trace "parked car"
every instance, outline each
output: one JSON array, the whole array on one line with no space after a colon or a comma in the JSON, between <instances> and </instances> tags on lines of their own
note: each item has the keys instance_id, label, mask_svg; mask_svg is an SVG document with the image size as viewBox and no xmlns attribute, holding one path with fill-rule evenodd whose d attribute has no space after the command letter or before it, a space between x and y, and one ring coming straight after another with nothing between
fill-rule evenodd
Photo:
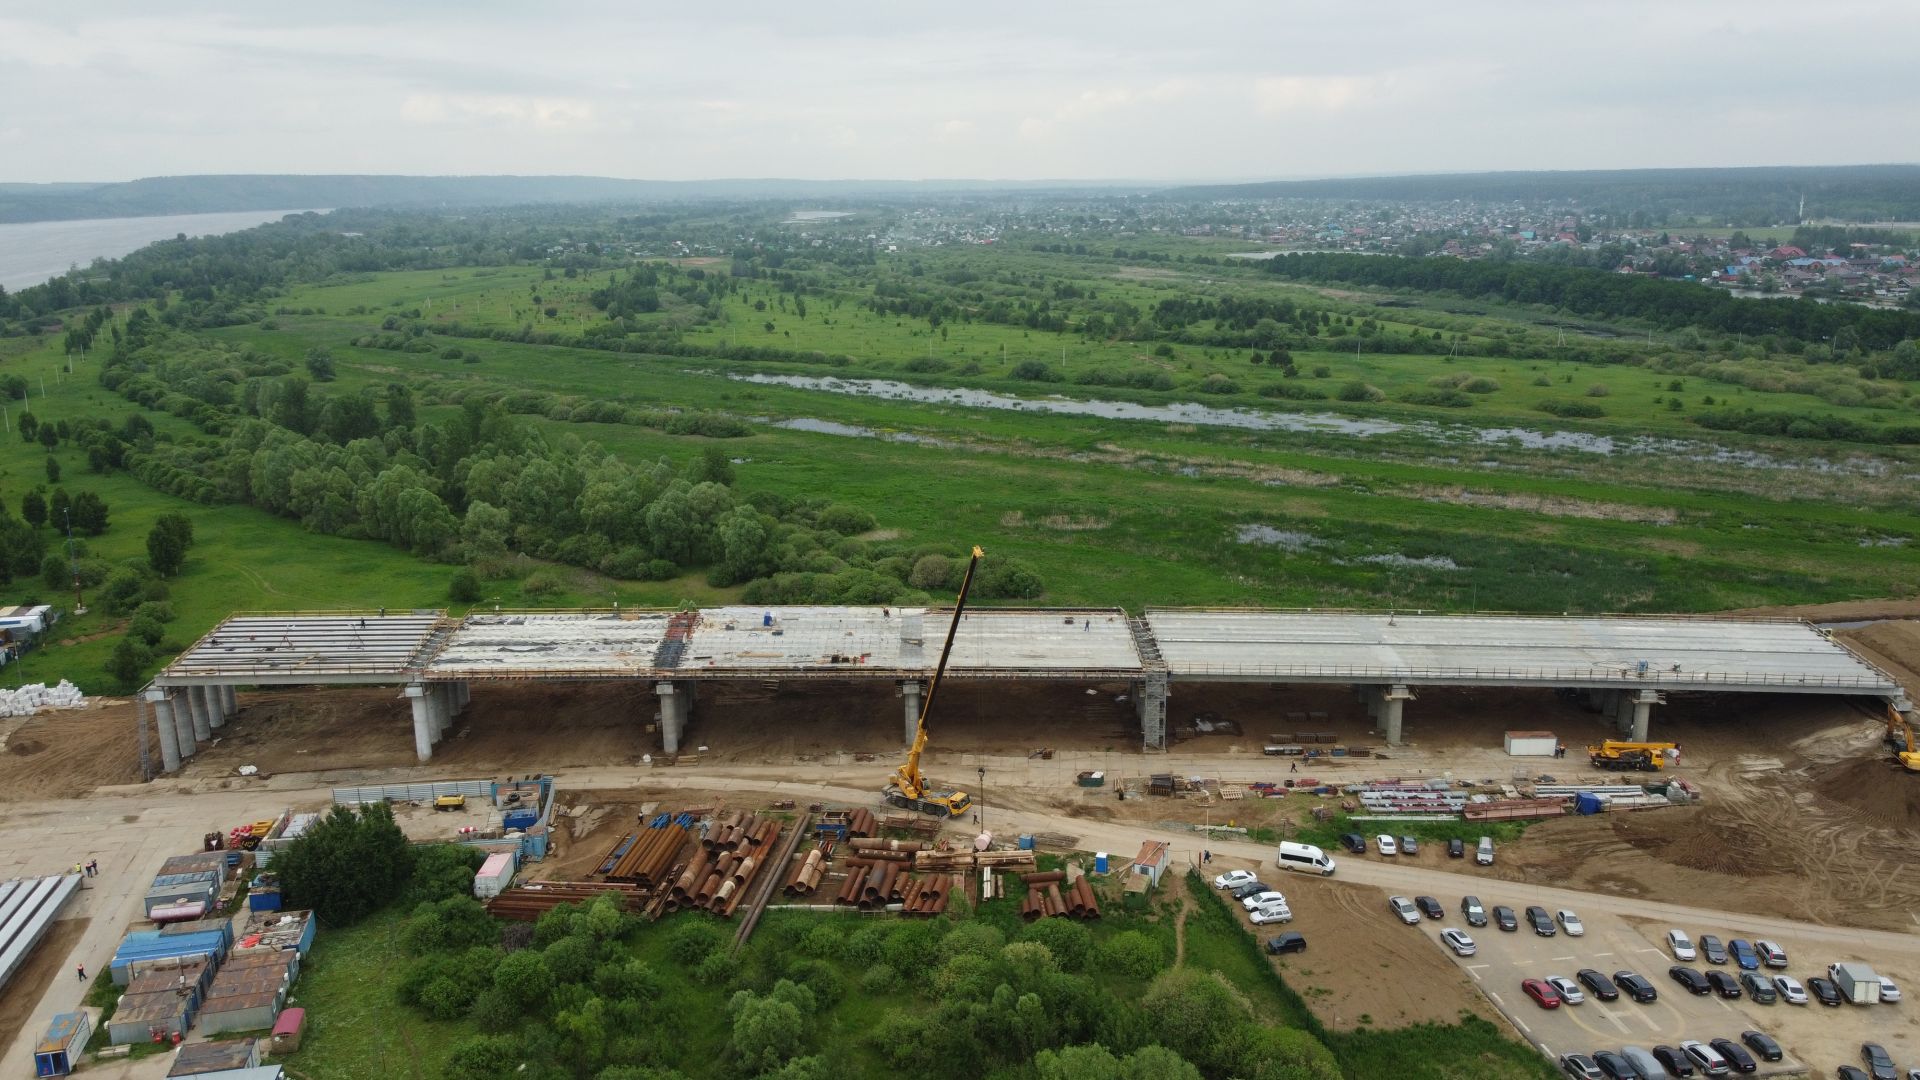
<instances>
[{"instance_id":1,"label":"parked car","mask_svg":"<svg viewBox=\"0 0 1920 1080\"><path fill-rule=\"evenodd\" d=\"M1796 1005L1806 1005L1809 1000L1808 995L1799 981L1791 977L1783 975L1775 975L1772 980L1782 999L1785 1003Z\"/></svg>"},{"instance_id":2,"label":"parked car","mask_svg":"<svg viewBox=\"0 0 1920 1080\"><path fill-rule=\"evenodd\" d=\"M1481 836L1477 842L1475 856L1476 865L1486 866L1494 864L1494 845L1490 836Z\"/></svg>"},{"instance_id":3,"label":"parked car","mask_svg":"<svg viewBox=\"0 0 1920 1080\"><path fill-rule=\"evenodd\" d=\"M1257 881L1257 876L1250 870L1231 870L1215 878L1214 888L1224 890L1231 890Z\"/></svg>"},{"instance_id":4,"label":"parked car","mask_svg":"<svg viewBox=\"0 0 1920 1080\"><path fill-rule=\"evenodd\" d=\"M1739 983L1733 975L1726 971L1716 969L1712 969L1706 972L1706 979L1711 985L1713 990L1721 997L1727 999L1736 999L1741 997L1742 993Z\"/></svg>"},{"instance_id":5,"label":"parked car","mask_svg":"<svg viewBox=\"0 0 1920 1080\"><path fill-rule=\"evenodd\" d=\"M1340 836L1340 843L1350 852L1356 854L1364 854L1366 850L1366 841L1362 835L1355 833L1347 833Z\"/></svg>"},{"instance_id":6,"label":"parked car","mask_svg":"<svg viewBox=\"0 0 1920 1080\"><path fill-rule=\"evenodd\" d=\"M1293 916L1289 907L1283 903L1276 903L1259 907L1253 910L1249 921L1256 925L1292 922Z\"/></svg>"},{"instance_id":7,"label":"parked car","mask_svg":"<svg viewBox=\"0 0 1920 1080\"><path fill-rule=\"evenodd\" d=\"M1257 879L1250 881L1232 888L1230 894L1237 900L1244 900L1246 897L1271 890L1271 886Z\"/></svg>"},{"instance_id":8,"label":"parked car","mask_svg":"<svg viewBox=\"0 0 1920 1080\"><path fill-rule=\"evenodd\" d=\"M1265 950L1271 955L1305 952L1307 947L1307 941L1303 934L1296 932L1285 932L1267 941Z\"/></svg>"},{"instance_id":9,"label":"parked car","mask_svg":"<svg viewBox=\"0 0 1920 1080\"><path fill-rule=\"evenodd\" d=\"M1607 1080L1646 1080L1643 1074L1626 1058L1612 1051L1602 1050L1593 1054L1593 1059Z\"/></svg>"},{"instance_id":10,"label":"parked car","mask_svg":"<svg viewBox=\"0 0 1920 1080\"><path fill-rule=\"evenodd\" d=\"M1884 975L1877 975L1881 988L1880 999L1881 1003L1896 1003L1901 1001L1901 992L1892 979Z\"/></svg>"},{"instance_id":11,"label":"parked car","mask_svg":"<svg viewBox=\"0 0 1920 1080\"><path fill-rule=\"evenodd\" d=\"M1563 1003L1570 1006L1582 1004L1585 1000L1585 995L1574 981L1562 976L1550 976L1545 980L1559 994Z\"/></svg>"},{"instance_id":12,"label":"parked car","mask_svg":"<svg viewBox=\"0 0 1920 1080\"><path fill-rule=\"evenodd\" d=\"M1544 908L1539 906L1529 906L1525 913L1528 922L1536 934L1543 937L1554 937L1557 932L1552 918Z\"/></svg>"},{"instance_id":13,"label":"parked car","mask_svg":"<svg viewBox=\"0 0 1920 1080\"><path fill-rule=\"evenodd\" d=\"M1436 898L1424 895L1416 897L1414 902L1420 911L1429 919L1438 920L1444 918L1444 910Z\"/></svg>"},{"instance_id":14,"label":"parked car","mask_svg":"<svg viewBox=\"0 0 1920 1080\"><path fill-rule=\"evenodd\" d=\"M1680 1048L1685 1055L1704 1076L1723 1076L1729 1073L1730 1067L1725 1058L1711 1046L1694 1040L1683 1041Z\"/></svg>"},{"instance_id":15,"label":"parked car","mask_svg":"<svg viewBox=\"0 0 1920 1080\"><path fill-rule=\"evenodd\" d=\"M1449 857L1456 858L1463 858L1465 853L1465 845L1463 840L1458 838L1454 838L1447 841L1447 853Z\"/></svg>"},{"instance_id":16,"label":"parked car","mask_svg":"<svg viewBox=\"0 0 1920 1080\"><path fill-rule=\"evenodd\" d=\"M1763 1061L1776 1062L1783 1060L1783 1051L1778 1042L1766 1034L1757 1030L1747 1030L1742 1033L1742 1040L1753 1053L1758 1055Z\"/></svg>"},{"instance_id":17,"label":"parked car","mask_svg":"<svg viewBox=\"0 0 1920 1080\"><path fill-rule=\"evenodd\" d=\"M1635 1002L1646 1004L1657 1001L1657 990L1647 979L1633 972L1624 970L1613 973L1614 983Z\"/></svg>"},{"instance_id":18,"label":"parked car","mask_svg":"<svg viewBox=\"0 0 1920 1080\"><path fill-rule=\"evenodd\" d=\"M1816 976L1808 979L1806 984L1808 992L1825 1006L1836 1007L1841 1006L1843 998L1837 984L1828 978Z\"/></svg>"},{"instance_id":19,"label":"parked car","mask_svg":"<svg viewBox=\"0 0 1920 1080\"><path fill-rule=\"evenodd\" d=\"M1471 937L1464 932L1456 928L1447 928L1442 930L1440 937L1444 944L1448 947L1457 955L1463 957L1475 955L1477 948Z\"/></svg>"},{"instance_id":20,"label":"parked car","mask_svg":"<svg viewBox=\"0 0 1920 1080\"><path fill-rule=\"evenodd\" d=\"M1784 968L1788 966L1788 958L1784 949L1776 943L1765 939L1758 939L1753 943L1756 950L1759 954L1764 965L1771 968Z\"/></svg>"},{"instance_id":21,"label":"parked car","mask_svg":"<svg viewBox=\"0 0 1920 1080\"><path fill-rule=\"evenodd\" d=\"M1465 896L1461 902L1461 911L1468 925L1474 927L1485 927L1488 923L1486 911L1477 897L1473 896Z\"/></svg>"},{"instance_id":22,"label":"parked car","mask_svg":"<svg viewBox=\"0 0 1920 1080\"><path fill-rule=\"evenodd\" d=\"M1708 1045L1717 1051L1727 1062L1732 1072L1742 1074L1757 1072L1757 1065L1754 1059L1743 1046L1730 1039L1721 1037L1709 1040Z\"/></svg>"},{"instance_id":23,"label":"parked car","mask_svg":"<svg viewBox=\"0 0 1920 1080\"><path fill-rule=\"evenodd\" d=\"M1395 915L1408 925L1417 925L1420 921L1420 915L1411 900L1403 896L1391 896L1388 900L1389 906Z\"/></svg>"},{"instance_id":24,"label":"parked car","mask_svg":"<svg viewBox=\"0 0 1920 1080\"><path fill-rule=\"evenodd\" d=\"M1670 929L1666 935L1666 942L1675 959L1684 962L1691 962L1697 960L1697 953L1690 939L1686 933L1678 929Z\"/></svg>"},{"instance_id":25,"label":"parked car","mask_svg":"<svg viewBox=\"0 0 1920 1080\"><path fill-rule=\"evenodd\" d=\"M1713 935L1702 935L1698 940L1699 949L1703 958L1713 964L1727 964L1728 957L1725 947L1719 938Z\"/></svg>"},{"instance_id":26,"label":"parked car","mask_svg":"<svg viewBox=\"0 0 1920 1080\"><path fill-rule=\"evenodd\" d=\"M1383 856L1392 856L1397 854L1398 848L1394 837L1387 834L1378 834L1375 838L1375 845L1379 854Z\"/></svg>"},{"instance_id":27,"label":"parked car","mask_svg":"<svg viewBox=\"0 0 1920 1080\"><path fill-rule=\"evenodd\" d=\"M1603 973L1593 968L1579 969L1575 976L1599 1001L1608 1002L1617 1000L1619 996L1618 987Z\"/></svg>"},{"instance_id":28,"label":"parked car","mask_svg":"<svg viewBox=\"0 0 1920 1080\"><path fill-rule=\"evenodd\" d=\"M1665 1071L1659 1060L1651 1051L1639 1046L1627 1046L1622 1048L1621 1055L1631 1062L1643 1076L1663 1080Z\"/></svg>"},{"instance_id":29,"label":"parked car","mask_svg":"<svg viewBox=\"0 0 1920 1080\"><path fill-rule=\"evenodd\" d=\"M1584 926L1577 914L1567 909L1560 909L1557 913L1558 922L1569 936L1576 937L1584 936Z\"/></svg>"},{"instance_id":30,"label":"parked car","mask_svg":"<svg viewBox=\"0 0 1920 1080\"><path fill-rule=\"evenodd\" d=\"M1498 929L1508 932L1513 932L1517 930L1518 923L1514 910L1510 907L1502 905L1497 905L1492 909L1493 923Z\"/></svg>"},{"instance_id":31,"label":"parked car","mask_svg":"<svg viewBox=\"0 0 1920 1080\"><path fill-rule=\"evenodd\" d=\"M1522 981L1521 988L1524 994L1531 998L1543 1009L1557 1009L1562 1003L1558 991L1544 980L1531 978Z\"/></svg>"},{"instance_id":32,"label":"parked car","mask_svg":"<svg viewBox=\"0 0 1920 1080\"><path fill-rule=\"evenodd\" d=\"M1771 1005L1778 1001L1778 992L1769 978L1758 973L1746 972L1740 975L1740 983L1748 995L1756 1004Z\"/></svg>"},{"instance_id":33,"label":"parked car","mask_svg":"<svg viewBox=\"0 0 1920 1080\"><path fill-rule=\"evenodd\" d=\"M1699 996L1705 996L1711 992L1711 987L1706 978L1699 970L1683 965L1675 965L1669 968L1670 977L1685 988L1689 993Z\"/></svg>"},{"instance_id":34,"label":"parked car","mask_svg":"<svg viewBox=\"0 0 1920 1080\"><path fill-rule=\"evenodd\" d=\"M1277 891L1269 890L1255 893L1242 899L1243 907L1249 912L1275 904L1285 905L1285 895Z\"/></svg>"},{"instance_id":35,"label":"parked car","mask_svg":"<svg viewBox=\"0 0 1920 1080\"><path fill-rule=\"evenodd\" d=\"M1757 970L1760 966L1760 960L1757 951L1751 943L1743 939L1733 939L1727 945L1735 963L1740 969L1750 971Z\"/></svg>"},{"instance_id":36,"label":"parked car","mask_svg":"<svg viewBox=\"0 0 1920 1080\"><path fill-rule=\"evenodd\" d=\"M1899 1080L1893 1061L1884 1047L1879 1044L1869 1042L1862 1044L1861 1053L1863 1064L1872 1080Z\"/></svg>"},{"instance_id":37,"label":"parked car","mask_svg":"<svg viewBox=\"0 0 1920 1080\"><path fill-rule=\"evenodd\" d=\"M1566 1054L1559 1059L1560 1070L1568 1080L1606 1080L1606 1076L1589 1056L1580 1054Z\"/></svg>"},{"instance_id":38,"label":"parked car","mask_svg":"<svg viewBox=\"0 0 1920 1080\"><path fill-rule=\"evenodd\" d=\"M1399 847L1402 855L1414 855L1418 853L1419 847L1417 838L1410 835L1399 836Z\"/></svg>"},{"instance_id":39,"label":"parked car","mask_svg":"<svg viewBox=\"0 0 1920 1080\"><path fill-rule=\"evenodd\" d=\"M1866 1072L1854 1066L1848 1065L1839 1066L1836 1075L1839 1080L1871 1080Z\"/></svg>"},{"instance_id":40,"label":"parked car","mask_svg":"<svg viewBox=\"0 0 1920 1080\"><path fill-rule=\"evenodd\" d=\"M1682 1051L1675 1047L1663 1044L1653 1047L1653 1053L1670 1076L1678 1078L1693 1077L1696 1071L1693 1065Z\"/></svg>"}]
</instances>

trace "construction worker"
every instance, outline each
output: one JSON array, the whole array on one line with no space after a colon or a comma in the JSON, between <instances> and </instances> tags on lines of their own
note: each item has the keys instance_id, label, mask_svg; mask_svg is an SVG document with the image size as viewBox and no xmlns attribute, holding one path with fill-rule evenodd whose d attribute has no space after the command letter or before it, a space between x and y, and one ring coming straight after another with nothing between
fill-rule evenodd
<instances>
[{"instance_id":1,"label":"construction worker","mask_svg":"<svg viewBox=\"0 0 1920 1080\"><path fill-rule=\"evenodd\" d=\"M79 981L87 981L87 975L83 964L76 964L77 977Z\"/></svg>"}]
</instances>

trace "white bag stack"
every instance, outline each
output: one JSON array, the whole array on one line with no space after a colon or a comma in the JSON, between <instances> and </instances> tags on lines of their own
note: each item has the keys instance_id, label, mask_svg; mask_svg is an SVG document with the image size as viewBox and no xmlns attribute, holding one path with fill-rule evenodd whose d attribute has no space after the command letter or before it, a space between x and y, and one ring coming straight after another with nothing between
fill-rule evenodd
<instances>
[{"instance_id":1,"label":"white bag stack","mask_svg":"<svg viewBox=\"0 0 1920 1080\"><path fill-rule=\"evenodd\" d=\"M18 717L31 716L42 708L76 708L85 704L85 697L77 687L64 679L51 688L41 683L28 684L13 690L0 690L0 717Z\"/></svg>"}]
</instances>

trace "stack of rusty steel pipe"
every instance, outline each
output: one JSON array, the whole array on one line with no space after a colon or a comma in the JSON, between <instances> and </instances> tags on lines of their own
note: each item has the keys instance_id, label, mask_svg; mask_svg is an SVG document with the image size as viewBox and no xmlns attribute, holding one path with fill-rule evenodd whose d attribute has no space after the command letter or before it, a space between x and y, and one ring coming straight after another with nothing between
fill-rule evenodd
<instances>
[{"instance_id":1,"label":"stack of rusty steel pipe","mask_svg":"<svg viewBox=\"0 0 1920 1080\"><path fill-rule=\"evenodd\" d=\"M602 865L612 864L605 874L609 881L634 884L650 891L667 884L666 878L690 836L691 815L662 813L649 821L646 829L622 839Z\"/></svg>"},{"instance_id":2,"label":"stack of rusty steel pipe","mask_svg":"<svg viewBox=\"0 0 1920 1080\"><path fill-rule=\"evenodd\" d=\"M900 840L872 837L854 837L849 840L847 846L851 849L862 854L873 853L904 853L911 859L914 853L923 851L927 846L926 842L915 840Z\"/></svg>"},{"instance_id":3,"label":"stack of rusty steel pipe","mask_svg":"<svg viewBox=\"0 0 1920 1080\"><path fill-rule=\"evenodd\" d=\"M783 891L786 896L811 896L817 888L826 870L826 853L822 848L816 847L806 853L804 858L795 863L784 885Z\"/></svg>"},{"instance_id":4,"label":"stack of rusty steel pipe","mask_svg":"<svg viewBox=\"0 0 1920 1080\"><path fill-rule=\"evenodd\" d=\"M1100 912L1087 878L1082 875L1069 885L1064 882L1064 873L1057 871L1022 875L1029 888L1020 908L1021 918L1031 921L1044 917L1070 917L1084 919L1098 919Z\"/></svg>"},{"instance_id":5,"label":"stack of rusty steel pipe","mask_svg":"<svg viewBox=\"0 0 1920 1080\"><path fill-rule=\"evenodd\" d=\"M532 922L551 909L563 903L584 903L602 895L615 895L631 912L639 912L644 902L644 893L638 886L627 884L584 882L540 882L533 885L511 888L486 902L486 910L495 917L515 921Z\"/></svg>"},{"instance_id":6,"label":"stack of rusty steel pipe","mask_svg":"<svg viewBox=\"0 0 1920 1080\"><path fill-rule=\"evenodd\" d=\"M764 868L771 848L781 829L777 819L741 814L728 821L716 821L705 840L670 883L663 910L672 911L690 907L699 908L729 918L745 896L751 883Z\"/></svg>"},{"instance_id":7,"label":"stack of rusty steel pipe","mask_svg":"<svg viewBox=\"0 0 1920 1080\"><path fill-rule=\"evenodd\" d=\"M919 850L912 855L917 870L974 870L989 867L1014 871L1031 870L1035 867L1035 853L1027 850L977 852L969 851L941 851Z\"/></svg>"}]
</instances>

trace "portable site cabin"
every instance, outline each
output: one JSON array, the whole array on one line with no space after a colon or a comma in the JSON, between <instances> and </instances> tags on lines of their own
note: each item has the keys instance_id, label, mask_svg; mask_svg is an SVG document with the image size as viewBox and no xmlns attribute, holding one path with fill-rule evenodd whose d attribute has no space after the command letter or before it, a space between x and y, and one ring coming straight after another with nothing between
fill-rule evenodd
<instances>
[{"instance_id":1,"label":"portable site cabin","mask_svg":"<svg viewBox=\"0 0 1920 1080\"><path fill-rule=\"evenodd\" d=\"M80 1061L86 1043L93 1029L89 1015L83 1012L57 1014L35 1050L35 1076L40 1077L64 1076L71 1072Z\"/></svg>"},{"instance_id":2,"label":"portable site cabin","mask_svg":"<svg viewBox=\"0 0 1920 1080\"><path fill-rule=\"evenodd\" d=\"M1162 875L1170 864L1170 852L1167 843L1158 841L1144 842L1139 854L1132 863L1129 871L1130 875L1143 875L1156 887L1160 884Z\"/></svg>"},{"instance_id":3,"label":"portable site cabin","mask_svg":"<svg viewBox=\"0 0 1920 1080\"><path fill-rule=\"evenodd\" d=\"M250 915L234 949L234 954L247 954L280 950L291 950L302 958L308 953L315 938L317 923L310 910L257 912Z\"/></svg>"},{"instance_id":4,"label":"portable site cabin","mask_svg":"<svg viewBox=\"0 0 1920 1080\"><path fill-rule=\"evenodd\" d=\"M194 1016L191 998L185 992L160 991L149 993L122 995L113 1015L106 1023L109 1042L116 1045L147 1042L185 1036Z\"/></svg>"},{"instance_id":5,"label":"portable site cabin","mask_svg":"<svg viewBox=\"0 0 1920 1080\"><path fill-rule=\"evenodd\" d=\"M1505 751L1509 756L1520 757L1554 757L1559 741L1553 732L1542 731L1507 731L1505 735Z\"/></svg>"},{"instance_id":6,"label":"portable site cabin","mask_svg":"<svg viewBox=\"0 0 1920 1080\"><path fill-rule=\"evenodd\" d=\"M487 857L474 879L473 892L476 898L488 899L499 895L510 884L515 870L513 853L508 852L497 852Z\"/></svg>"},{"instance_id":7,"label":"portable site cabin","mask_svg":"<svg viewBox=\"0 0 1920 1080\"><path fill-rule=\"evenodd\" d=\"M276 1057L286 1055L298 1050L304 1027L305 1012L304 1008L294 1007L283 1010L273 1027L272 1034L271 1054Z\"/></svg>"},{"instance_id":8,"label":"portable site cabin","mask_svg":"<svg viewBox=\"0 0 1920 1080\"><path fill-rule=\"evenodd\" d=\"M232 923L227 919L215 917L192 921L167 924L160 927L159 932L162 938L186 934L209 933L218 935L225 948L231 949L234 941Z\"/></svg>"},{"instance_id":9,"label":"portable site cabin","mask_svg":"<svg viewBox=\"0 0 1920 1080\"><path fill-rule=\"evenodd\" d=\"M206 997L214 975L214 969L210 958L205 956L155 962L148 962L135 966L125 992L125 996L164 992L173 992L185 995L191 1008L197 1008Z\"/></svg>"},{"instance_id":10,"label":"portable site cabin","mask_svg":"<svg viewBox=\"0 0 1920 1080\"><path fill-rule=\"evenodd\" d=\"M294 949L234 955L216 978L200 1011L199 1026L204 1034L269 1029L274 1025L297 970L298 954Z\"/></svg>"},{"instance_id":11,"label":"portable site cabin","mask_svg":"<svg viewBox=\"0 0 1920 1080\"><path fill-rule=\"evenodd\" d=\"M187 907L197 903L203 905L198 913L183 918L197 919L213 908L218 896L221 878L217 871L204 870L182 874L162 875L155 878L145 894L144 907L148 918L154 918L157 910Z\"/></svg>"},{"instance_id":12,"label":"portable site cabin","mask_svg":"<svg viewBox=\"0 0 1920 1080\"><path fill-rule=\"evenodd\" d=\"M202 931L190 933L170 934L160 931L139 931L128 934L110 962L108 970L115 983L125 987L137 969L143 970L153 962L206 956L217 966L227 953L227 936L217 931Z\"/></svg>"},{"instance_id":13,"label":"portable site cabin","mask_svg":"<svg viewBox=\"0 0 1920 1080\"><path fill-rule=\"evenodd\" d=\"M251 1038L190 1043L182 1045L167 1075L168 1078L193 1076L207 1078L229 1077L239 1072L260 1067L261 1054L258 1040Z\"/></svg>"}]
</instances>

